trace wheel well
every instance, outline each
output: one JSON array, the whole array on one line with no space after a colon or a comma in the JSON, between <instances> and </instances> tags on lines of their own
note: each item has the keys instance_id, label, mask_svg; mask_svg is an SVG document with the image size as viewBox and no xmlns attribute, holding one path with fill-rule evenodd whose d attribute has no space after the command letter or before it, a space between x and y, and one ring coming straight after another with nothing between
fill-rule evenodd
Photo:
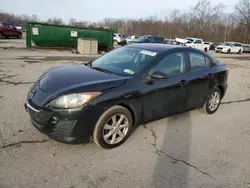
<instances>
[{"instance_id":1,"label":"wheel well","mask_svg":"<svg viewBox=\"0 0 250 188\"><path fill-rule=\"evenodd\" d=\"M117 104L125 108L131 113L133 121L133 127L135 124L135 113L132 108L128 105L121 103L119 104Z\"/></svg>"},{"instance_id":2,"label":"wheel well","mask_svg":"<svg viewBox=\"0 0 250 188\"><path fill-rule=\"evenodd\" d=\"M222 96L224 96L224 89L225 91L224 87L223 87L220 85L217 86L217 87L221 92Z\"/></svg>"}]
</instances>

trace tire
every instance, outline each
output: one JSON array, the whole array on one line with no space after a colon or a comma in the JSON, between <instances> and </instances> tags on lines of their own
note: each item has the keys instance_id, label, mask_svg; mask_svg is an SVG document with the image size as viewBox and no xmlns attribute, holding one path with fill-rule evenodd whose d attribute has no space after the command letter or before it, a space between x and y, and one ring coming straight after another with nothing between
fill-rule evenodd
<instances>
[{"instance_id":1,"label":"tire","mask_svg":"<svg viewBox=\"0 0 250 188\"><path fill-rule=\"evenodd\" d=\"M231 50L229 48L227 51L227 54L230 54L231 52Z\"/></svg>"},{"instance_id":2,"label":"tire","mask_svg":"<svg viewBox=\"0 0 250 188\"><path fill-rule=\"evenodd\" d=\"M99 119L96 124L93 133L93 141L99 146L106 149L109 149L117 147L124 143L129 136L132 129L133 121L132 115L131 114L128 109L118 105L115 105L104 112ZM124 118L121 123L117 126L119 122L119 116L120 118L125 117ZM120 128L119 126L123 126L125 128ZM121 135L125 136L123 137L119 136ZM123 134L120 133L122 132Z\"/></svg>"},{"instance_id":3,"label":"tire","mask_svg":"<svg viewBox=\"0 0 250 188\"><path fill-rule=\"evenodd\" d=\"M217 51L215 51L215 53L220 53Z\"/></svg>"},{"instance_id":4,"label":"tire","mask_svg":"<svg viewBox=\"0 0 250 188\"><path fill-rule=\"evenodd\" d=\"M22 38L22 34L18 34L17 37L17 39L21 39Z\"/></svg>"},{"instance_id":5,"label":"tire","mask_svg":"<svg viewBox=\"0 0 250 188\"><path fill-rule=\"evenodd\" d=\"M214 88L210 93L207 98L203 106L200 110L202 112L206 114L214 114L218 109L219 108L222 96L220 89L216 88ZM213 98L216 100L212 101L214 100L211 101L212 97ZM211 105L212 105L212 103L214 104L213 109ZM214 96L218 96L215 99L214 97Z\"/></svg>"},{"instance_id":6,"label":"tire","mask_svg":"<svg viewBox=\"0 0 250 188\"><path fill-rule=\"evenodd\" d=\"M207 52L208 52L207 48L205 48L204 51Z\"/></svg>"},{"instance_id":7,"label":"tire","mask_svg":"<svg viewBox=\"0 0 250 188\"><path fill-rule=\"evenodd\" d=\"M118 47L119 44L117 40L114 40L114 45L117 45Z\"/></svg>"},{"instance_id":8,"label":"tire","mask_svg":"<svg viewBox=\"0 0 250 188\"><path fill-rule=\"evenodd\" d=\"M243 52L240 50L239 49L238 54L241 54Z\"/></svg>"}]
</instances>

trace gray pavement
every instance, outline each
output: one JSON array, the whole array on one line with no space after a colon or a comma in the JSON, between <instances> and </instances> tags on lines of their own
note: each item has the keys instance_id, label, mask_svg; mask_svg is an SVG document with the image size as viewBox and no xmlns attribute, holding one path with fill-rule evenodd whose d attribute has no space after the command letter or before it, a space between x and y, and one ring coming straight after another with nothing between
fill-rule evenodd
<instances>
[{"instance_id":1,"label":"gray pavement","mask_svg":"<svg viewBox=\"0 0 250 188\"><path fill-rule=\"evenodd\" d=\"M0 188L52 188L56 187L67 188L162 188L250 188L250 165L249 161L250 153L250 114L249 110L250 100L250 54L234 55L210 53L219 60L227 64L230 68L228 91L217 113L213 115L205 115L196 110L157 121L138 127L123 145L111 150L105 150L98 147L93 143L76 145L68 145L54 141L37 131L31 124L23 106L28 91L32 84L43 72L52 67L68 64L75 64L85 62L92 58L63 51L41 50L28 50L24 48L25 40L0 40Z\"/></svg>"}]
</instances>

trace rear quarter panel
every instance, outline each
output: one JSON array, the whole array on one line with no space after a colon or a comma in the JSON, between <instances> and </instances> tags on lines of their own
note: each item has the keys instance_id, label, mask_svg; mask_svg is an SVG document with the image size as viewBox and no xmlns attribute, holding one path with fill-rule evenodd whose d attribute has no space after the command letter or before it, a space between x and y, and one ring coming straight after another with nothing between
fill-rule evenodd
<instances>
[{"instance_id":1,"label":"rear quarter panel","mask_svg":"<svg viewBox=\"0 0 250 188\"><path fill-rule=\"evenodd\" d=\"M223 96L225 95L227 87L228 73L227 67L224 65L219 65L212 67L212 69L211 70L214 75L214 76L211 83L211 88L217 87L222 88L223 88L222 95Z\"/></svg>"}]
</instances>

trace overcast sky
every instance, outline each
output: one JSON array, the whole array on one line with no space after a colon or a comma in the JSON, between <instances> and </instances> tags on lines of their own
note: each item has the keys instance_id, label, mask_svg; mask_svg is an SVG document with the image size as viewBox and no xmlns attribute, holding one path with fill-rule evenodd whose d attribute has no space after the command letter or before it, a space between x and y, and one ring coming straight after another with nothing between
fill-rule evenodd
<instances>
[{"instance_id":1,"label":"overcast sky","mask_svg":"<svg viewBox=\"0 0 250 188\"><path fill-rule=\"evenodd\" d=\"M182 11L188 11L190 7L195 5L197 2L197 0L134 0L9 0L11 1L4 0L0 0L2 1L0 9L5 12L19 14L29 14L27 15L36 14L42 20L46 20L49 18L57 17L62 18L66 23L71 18L75 18L76 20L91 21L97 21L101 20L106 17L113 18L135 18L151 16L155 16L162 17L166 16L174 9L178 9ZM229 12L233 11L235 5L238 0L210 0L213 5L214 5L220 2L225 5L225 12Z\"/></svg>"}]
</instances>

